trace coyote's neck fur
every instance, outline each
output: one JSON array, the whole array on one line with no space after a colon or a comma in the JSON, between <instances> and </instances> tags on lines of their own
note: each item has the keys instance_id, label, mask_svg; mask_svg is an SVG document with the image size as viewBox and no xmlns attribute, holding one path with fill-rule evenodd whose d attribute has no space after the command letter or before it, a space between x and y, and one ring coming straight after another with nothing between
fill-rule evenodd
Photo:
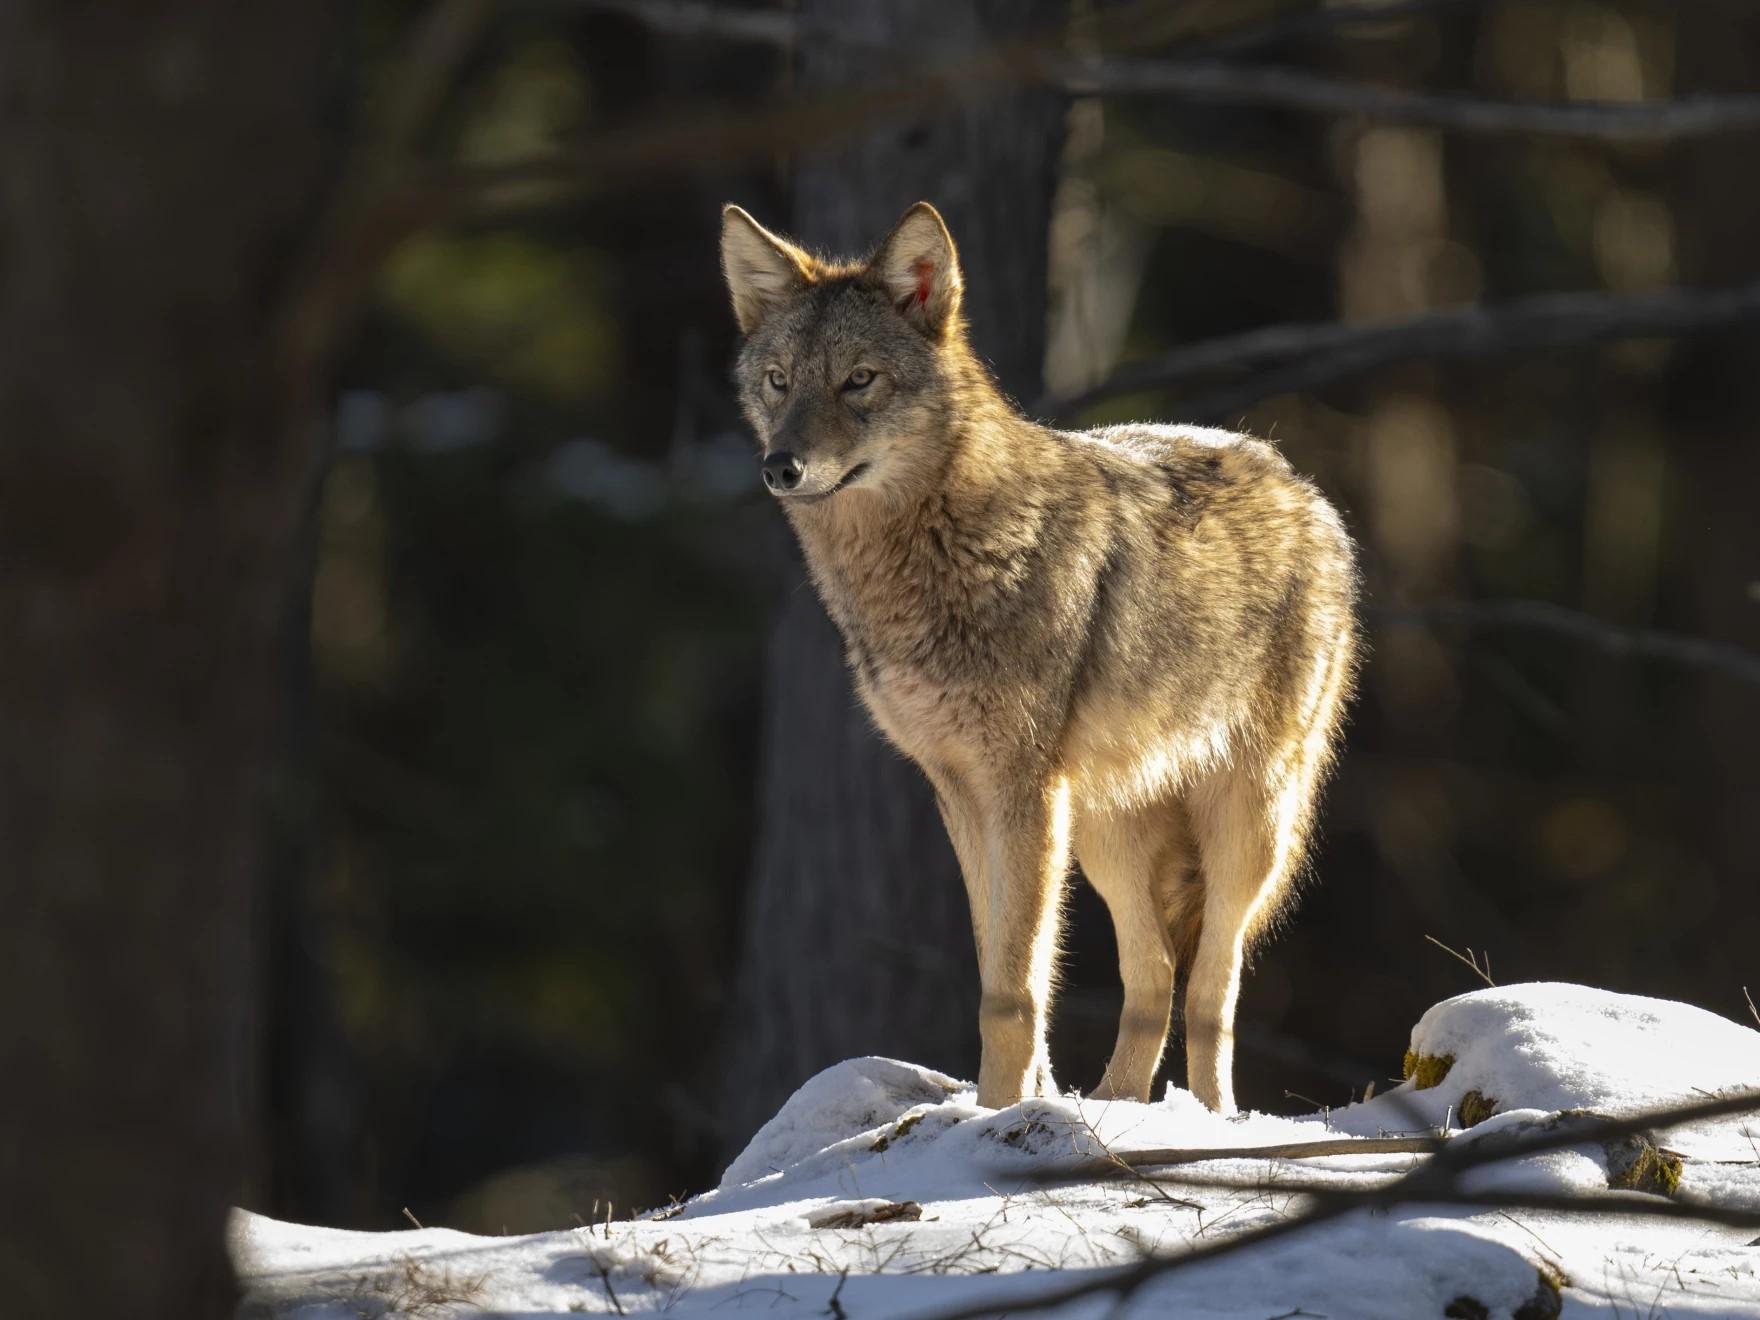
<instances>
[{"instance_id":1,"label":"coyote's neck fur","mask_svg":"<svg viewBox=\"0 0 1760 1320\"><path fill-rule=\"evenodd\" d=\"M815 581L858 666L886 662L930 669L952 678L959 659L974 649L971 631L1017 592L1036 565L1031 548L1040 541L1052 502L1040 484L1046 450L1061 441L1017 414L970 355L965 363L952 363L957 403L935 426L907 440L920 457L910 471L879 486L852 489L816 504L787 508Z\"/></svg>"}]
</instances>

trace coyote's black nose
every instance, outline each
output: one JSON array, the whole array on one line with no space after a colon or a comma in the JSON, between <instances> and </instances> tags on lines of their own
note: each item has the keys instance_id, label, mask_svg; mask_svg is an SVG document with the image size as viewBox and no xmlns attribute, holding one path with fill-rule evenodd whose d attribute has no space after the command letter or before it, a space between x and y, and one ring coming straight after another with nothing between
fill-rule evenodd
<instances>
[{"instance_id":1,"label":"coyote's black nose","mask_svg":"<svg viewBox=\"0 0 1760 1320\"><path fill-rule=\"evenodd\" d=\"M788 452L776 452L765 457L762 464L763 478L766 485L771 491L780 493L792 490L799 486L804 472L804 466L797 456Z\"/></svg>"}]
</instances>

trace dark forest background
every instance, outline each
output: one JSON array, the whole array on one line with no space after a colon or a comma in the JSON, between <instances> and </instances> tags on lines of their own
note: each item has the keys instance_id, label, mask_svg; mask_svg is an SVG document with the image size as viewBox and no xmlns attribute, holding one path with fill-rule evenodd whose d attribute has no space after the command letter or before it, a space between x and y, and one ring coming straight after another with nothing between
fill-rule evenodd
<instances>
[{"instance_id":1,"label":"dark forest background","mask_svg":"<svg viewBox=\"0 0 1760 1320\"><path fill-rule=\"evenodd\" d=\"M892 5L469 0L61 5L0 6L0 348L0 1174L0 1267L45 1316L87 1290L133 1314L189 1315L225 1292L217 1218L226 1203L340 1227L535 1231L700 1191L793 1087L837 1058L886 1052L969 1077L976 1068L975 969L957 872L918 774L869 734L782 520L767 502L726 375L735 340L715 254L721 202L827 250L861 250L919 196L938 204L962 247L975 340L1029 412L1079 425L1146 417L1234 425L1270 438L1338 504L1364 549L1368 661L1304 899L1246 983L1237 1085L1243 1105L1288 1113L1345 1103L1397 1072L1410 1025L1432 1002L1482 983L1467 950L1499 981L1566 979L1747 1015L1760 911L1760 268L1760 8L1741 0L1413 0L1317 6L1306 0L906 0ZM1097 1082L1120 1001L1108 922L1078 889L1052 1046L1064 1086ZM114 1253L94 1270L72 1244L96 1220Z\"/></svg>"}]
</instances>

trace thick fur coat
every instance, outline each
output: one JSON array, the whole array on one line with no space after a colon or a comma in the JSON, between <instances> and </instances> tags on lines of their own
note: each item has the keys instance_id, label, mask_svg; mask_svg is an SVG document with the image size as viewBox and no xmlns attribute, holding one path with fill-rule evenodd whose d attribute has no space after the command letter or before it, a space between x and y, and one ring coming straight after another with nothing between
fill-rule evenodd
<instances>
[{"instance_id":1,"label":"thick fur coat","mask_svg":"<svg viewBox=\"0 0 1760 1320\"><path fill-rule=\"evenodd\" d=\"M954 246L934 208L919 203L865 262L828 263L771 234L735 206L725 213L721 257L744 340L735 373L742 403L763 447L765 477L797 533L820 596L843 636L855 686L879 728L929 776L961 864L971 906L982 981L980 1103L996 1107L1052 1089L1044 1035L1054 983L1061 890L1072 853L1113 914L1126 996L1117 1044L1097 1095L1147 1098L1168 1034L1176 971L1185 971L1188 1085L1211 1108L1231 1112L1233 1020L1244 956L1283 902L1299 869L1355 668L1353 546L1332 507L1267 443L1193 427L1136 425L1073 433L1037 425L1011 407L972 352L959 313L961 278Z\"/></svg>"}]
</instances>

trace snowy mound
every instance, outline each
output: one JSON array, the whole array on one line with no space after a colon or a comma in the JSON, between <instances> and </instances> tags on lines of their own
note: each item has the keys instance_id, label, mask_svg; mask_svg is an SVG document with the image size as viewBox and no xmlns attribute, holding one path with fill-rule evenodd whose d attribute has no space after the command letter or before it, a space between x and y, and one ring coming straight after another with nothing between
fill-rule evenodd
<instances>
[{"instance_id":1,"label":"snowy mound","mask_svg":"<svg viewBox=\"0 0 1760 1320\"><path fill-rule=\"evenodd\" d=\"M1456 1104L1473 1089L1511 1109L1562 1110L1580 1107L1610 1114L1646 1110L1696 1092L1711 1093L1760 1085L1760 1032L1690 1005L1557 983L1539 983L1474 992L1440 1003L1426 1012L1412 1032L1412 1053L1419 1059L1454 1060L1437 1086L1441 1096Z\"/></svg>"},{"instance_id":2,"label":"snowy mound","mask_svg":"<svg viewBox=\"0 0 1760 1320\"><path fill-rule=\"evenodd\" d=\"M1414 1027L1405 1060L1406 1084L1370 1102L1331 1111L1326 1120L1337 1130L1360 1135L1425 1127L1448 1129L1510 1125L1565 1111L1621 1116L1760 1087L1760 1032L1691 1005L1558 983L1536 983L1471 992L1431 1007ZM1721 1121L1673 1129L1670 1144L1703 1159L1733 1159L1749 1149L1745 1125ZM1562 1168L1563 1155L1549 1161Z\"/></svg>"},{"instance_id":3,"label":"snowy mound","mask_svg":"<svg viewBox=\"0 0 1760 1320\"><path fill-rule=\"evenodd\" d=\"M517 1238L479 1238L440 1230L371 1234L298 1227L240 1213L233 1252L265 1315L304 1317L668 1312L692 1317L755 1309L768 1316L929 1317L958 1308L1017 1309L1062 1287L1094 1288L1058 1315L1179 1315L1221 1320L1317 1315L1373 1320L1452 1316L1539 1320L1591 1315L1760 1316L1760 1120L1752 1112L1655 1133L1638 1178L1616 1144L1585 1140L1476 1169L1459 1190L1523 1203L1400 1202L1281 1232L1319 1197L1379 1195L1431 1159L1425 1149L1480 1150L1483 1137L1556 1131L1561 1112L1631 1113L1737 1092L1760 1081L1760 1033L1689 1006L1562 985L1527 985L1467 994L1430 1009L1413 1030L1407 1082L1370 1102L1305 1117L1215 1116L1178 1088L1157 1105L1045 1098L996 1112L976 1107L969 1085L908 1063L870 1057L836 1065L806 1082L728 1168L719 1188L653 1217ZM1176 1265L1117 1296L1119 1275L1148 1260ZM1687 1211L1713 1205L1731 1224L1644 1215L1646 1209ZM1153 1177L1127 1168L1126 1157L1156 1150ZM1553 1206L1547 1199L1593 1197L1594 1208ZM1182 1257L1221 1250L1235 1254L1181 1264Z\"/></svg>"},{"instance_id":4,"label":"snowy mound","mask_svg":"<svg viewBox=\"0 0 1760 1320\"><path fill-rule=\"evenodd\" d=\"M930 1070L884 1058L872 1057L846 1061L824 1070L804 1084L762 1128L727 1169L720 1185L723 1189L758 1180L857 1135L894 1123L917 1106L942 1104L961 1091L972 1094L972 1087Z\"/></svg>"}]
</instances>

